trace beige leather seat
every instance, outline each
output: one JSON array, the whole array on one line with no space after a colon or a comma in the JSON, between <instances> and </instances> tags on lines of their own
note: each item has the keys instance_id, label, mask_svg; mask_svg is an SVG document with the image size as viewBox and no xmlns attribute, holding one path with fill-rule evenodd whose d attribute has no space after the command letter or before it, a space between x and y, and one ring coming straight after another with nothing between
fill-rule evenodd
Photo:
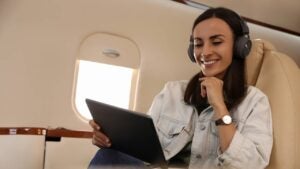
<instances>
[{"instance_id":1,"label":"beige leather seat","mask_svg":"<svg viewBox=\"0 0 300 169\"><path fill-rule=\"evenodd\" d=\"M253 40L253 47L250 54L247 58L248 83L257 87L263 91L269 98L272 110L274 141L270 164L268 169L300 169L300 73L299 68L291 58L277 51L270 43L263 40Z\"/></svg>"}]
</instances>

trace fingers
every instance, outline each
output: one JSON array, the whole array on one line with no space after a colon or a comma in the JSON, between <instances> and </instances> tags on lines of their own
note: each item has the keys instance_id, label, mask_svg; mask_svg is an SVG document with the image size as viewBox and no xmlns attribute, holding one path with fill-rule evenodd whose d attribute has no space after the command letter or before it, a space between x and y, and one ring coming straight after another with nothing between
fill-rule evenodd
<instances>
[{"instance_id":1,"label":"fingers","mask_svg":"<svg viewBox=\"0 0 300 169\"><path fill-rule=\"evenodd\" d=\"M97 146L100 147L110 147L111 145L110 139L100 130L101 128L94 120L90 120L89 123L92 128L93 128L93 132L92 143Z\"/></svg>"},{"instance_id":2,"label":"fingers","mask_svg":"<svg viewBox=\"0 0 300 169\"><path fill-rule=\"evenodd\" d=\"M209 104L213 106L215 105L219 105L224 103L223 88L223 82L222 80L215 77L203 77L199 79L201 91L200 93L201 97L206 97Z\"/></svg>"},{"instance_id":3,"label":"fingers","mask_svg":"<svg viewBox=\"0 0 300 169\"><path fill-rule=\"evenodd\" d=\"M201 91L200 95L204 98L205 96L206 98L207 93L206 89L206 85L204 81L206 79L204 78L199 78Z\"/></svg>"},{"instance_id":4,"label":"fingers","mask_svg":"<svg viewBox=\"0 0 300 169\"><path fill-rule=\"evenodd\" d=\"M93 120L91 120L90 119L89 124L94 130L100 130L100 126Z\"/></svg>"},{"instance_id":5,"label":"fingers","mask_svg":"<svg viewBox=\"0 0 300 169\"><path fill-rule=\"evenodd\" d=\"M200 93L202 97L207 97L207 95L213 91L216 93L217 92L221 92L222 94L223 86L223 81L215 77L201 77L203 78L199 78L201 90L201 93Z\"/></svg>"},{"instance_id":6,"label":"fingers","mask_svg":"<svg viewBox=\"0 0 300 169\"><path fill-rule=\"evenodd\" d=\"M93 144L100 147L110 147L111 145L111 143L108 137L101 132L99 131L94 131L94 133L92 141Z\"/></svg>"}]
</instances>

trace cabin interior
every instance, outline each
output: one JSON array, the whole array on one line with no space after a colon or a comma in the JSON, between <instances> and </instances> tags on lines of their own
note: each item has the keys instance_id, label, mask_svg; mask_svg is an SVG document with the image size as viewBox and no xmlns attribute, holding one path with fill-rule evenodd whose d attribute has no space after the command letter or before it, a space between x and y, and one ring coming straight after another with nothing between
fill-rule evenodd
<instances>
[{"instance_id":1,"label":"cabin interior","mask_svg":"<svg viewBox=\"0 0 300 169\"><path fill-rule=\"evenodd\" d=\"M187 79L196 73L199 68L189 61L187 53L193 20L207 8L221 5L238 10L247 19L250 30L250 35L254 45L247 61L249 84L256 86L265 92L270 99L273 113L274 129L274 146L269 169L300 169L300 148L299 144L300 96L300 47L300 13L293 13L295 7L298 11L300 3L296 0L291 1L291 13L284 6L279 13L289 13L290 17L278 20L274 16L256 19L260 14L256 3L264 3L259 5L271 5L262 10L269 11L274 11L272 7L273 2L265 0L261 2L257 1L242 7L239 2L232 5L229 0L225 2L194 0L132 0L128 1L114 0L105 1L97 0L29 0L25 1L11 0L0 0L0 78L0 169L85 169L98 148L91 143L92 130L88 123L91 115L82 113L87 107L81 107L77 104L83 104L83 96L79 96L82 82L79 77L84 64L88 62L124 67L130 69L128 86L125 103L120 103L123 107L142 113L146 113L154 97L162 88L167 81ZM112 90L117 90L118 86L126 85L122 80L123 74L117 73L108 77L108 79L120 79L112 82ZM89 81L88 88L94 83L95 88L106 80L96 82ZM97 73L84 74L93 80L98 78ZM294 24L288 28L284 25L279 25L281 20ZM97 92L90 91L94 96L89 96L96 98L101 95L101 91ZM122 96L118 96L108 99L108 103L115 100ZM260 24L274 19L277 23Z\"/></svg>"}]
</instances>

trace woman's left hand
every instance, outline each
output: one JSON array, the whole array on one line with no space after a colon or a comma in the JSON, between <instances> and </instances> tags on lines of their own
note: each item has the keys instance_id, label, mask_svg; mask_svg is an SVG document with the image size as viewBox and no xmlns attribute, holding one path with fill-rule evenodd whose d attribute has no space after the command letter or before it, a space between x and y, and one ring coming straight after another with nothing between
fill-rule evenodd
<instances>
[{"instance_id":1,"label":"woman's left hand","mask_svg":"<svg viewBox=\"0 0 300 169\"><path fill-rule=\"evenodd\" d=\"M211 106L215 108L219 106L223 106L224 105L223 86L223 81L215 77L201 77L203 78L199 78L201 90L201 93L200 93L202 97L207 97L208 102Z\"/></svg>"}]
</instances>

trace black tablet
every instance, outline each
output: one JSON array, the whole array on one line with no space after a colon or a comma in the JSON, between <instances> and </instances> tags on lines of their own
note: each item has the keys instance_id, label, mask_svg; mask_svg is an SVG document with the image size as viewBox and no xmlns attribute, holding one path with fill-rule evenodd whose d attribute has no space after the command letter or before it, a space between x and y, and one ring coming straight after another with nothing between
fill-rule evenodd
<instances>
[{"instance_id":1,"label":"black tablet","mask_svg":"<svg viewBox=\"0 0 300 169\"><path fill-rule=\"evenodd\" d=\"M121 108L110 105L89 99L86 99L86 103L95 122L101 126L101 131L107 135L110 139L112 144L111 148L127 154L146 162L154 166L166 166L166 161L163 152L152 118L148 115Z\"/></svg>"}]
</instances>

